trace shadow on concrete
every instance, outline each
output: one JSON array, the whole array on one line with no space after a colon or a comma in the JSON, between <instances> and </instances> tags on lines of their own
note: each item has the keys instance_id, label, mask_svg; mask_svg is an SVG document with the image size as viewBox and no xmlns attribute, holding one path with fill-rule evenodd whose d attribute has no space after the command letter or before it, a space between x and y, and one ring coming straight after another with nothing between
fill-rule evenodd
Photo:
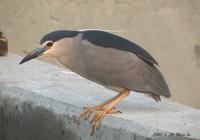
<instances>
[{"instance_id":1,"label":"shadow on concrete","mask_svg":"<svg viewBox=\"0 0 200 140\"><path fill-rule=\"evenodd\" d=\"M0 140L79 140L78 136L76 135L70 130L66 128L66 124L62 121L62 119L56 116L50 111L41 107L33 107L31 103L23 103L20 107L17 105L13 105L12 100L6 99L5 100L1 100L0 109Z\"/></svg>"}]
</instances>

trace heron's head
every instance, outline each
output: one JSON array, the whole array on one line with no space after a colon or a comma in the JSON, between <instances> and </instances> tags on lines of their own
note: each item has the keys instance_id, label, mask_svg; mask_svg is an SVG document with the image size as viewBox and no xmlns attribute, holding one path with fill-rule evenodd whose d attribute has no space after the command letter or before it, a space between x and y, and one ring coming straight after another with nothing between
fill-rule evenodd
<instances>
[{"instance_id":1,"label":"heron's head","mask_svg":"<svg viewBox=\"0 0 200 140\"><path fill-rule=\"evenodd\" d=\"M40 56L44 56L59 57L63 55L64 55L65 48L72 43L72 38L78 35L79 33L78 31L62 30L57 30L59 31L54 31L49 33L42 37L39 44L41 47L35 49L23 58L19 64L21 64L30 60L36 58Z\"/></svg>"}]
</instances>

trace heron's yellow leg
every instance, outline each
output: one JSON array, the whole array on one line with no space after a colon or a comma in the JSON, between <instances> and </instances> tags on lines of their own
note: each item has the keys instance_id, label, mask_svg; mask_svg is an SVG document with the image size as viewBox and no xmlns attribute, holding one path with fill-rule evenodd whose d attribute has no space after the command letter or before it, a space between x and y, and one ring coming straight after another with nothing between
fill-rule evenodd
<instances>
[{"instance_id":1,"label":"heron's yellow leg","mask_svg":"<svg viewBox=\"0 0 200 140\"><path fill-rule=\"evenodd\" d=\"M92 107L87 107L83 108L86 110L82 112L79 116L79 118L78 116L75 121L78 125L80 123L80 119L83 117L85 117L85 121L86 120L91 116L92 112L98 111L102 111L105 109L103 107L110 103L118 98L119 98L120 94L118 94L118 95L108 100L107 100L104 102L96 106ZM114 109L114 112L120 112L118 110Z\"/></svg>"},{"instance_id":2,"label":"heron's yellow leg","mask_svg":"<svg viewBox=\"0 0 200 140\"><path fill-rule=\"evenodd\" d=\"M127 96L129 95L129 90L124 90L123 92L119 93L119 94L113 101L107 108L100 111L96 113L92 120L90 122L92 126L92 131L91 135L93 135L96 130L101 126L101 123L106 114L108 114L112 113L112 111L115 105L116 105L123 99ZM97 124L98 122L98 126Z\"/></svg>"}]
</instances>

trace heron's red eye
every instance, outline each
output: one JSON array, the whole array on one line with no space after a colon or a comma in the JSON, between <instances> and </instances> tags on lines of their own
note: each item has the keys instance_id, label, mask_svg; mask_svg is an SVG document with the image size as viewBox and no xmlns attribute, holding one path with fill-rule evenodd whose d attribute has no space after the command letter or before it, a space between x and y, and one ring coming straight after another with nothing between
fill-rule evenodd
<instances>
[{"instance_id":1,"label":"heron's red eye","mask_svg":"<svg viewBox=\"0 0 200 140\"><path fill-rule=\"evenodd\" d=\"M46 44L49 48L50 47L53 45L53 41L52 43L51 41Z\"/></svg>"}]
</instances>

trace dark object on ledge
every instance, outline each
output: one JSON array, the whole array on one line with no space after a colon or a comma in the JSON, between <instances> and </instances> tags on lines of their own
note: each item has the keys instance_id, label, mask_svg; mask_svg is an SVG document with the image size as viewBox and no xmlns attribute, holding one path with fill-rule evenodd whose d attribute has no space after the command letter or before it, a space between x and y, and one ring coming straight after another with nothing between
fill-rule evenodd
<instances>
[{"instance_id":1,"label":"dark object on ledge","mask_svg":"<svg viewBox=\"0 0 200 140\"><path fill-rule=\"evenodd\" d=\"M158 65L157 61L145 50L138 45L122 37L100 30L84 30L80 31L66 30L59 30L47 34L41 39L40 44L43 48L38 48L34 50L26 56L24 58L20 63L21 64L39 56L49 56L56 57L60 63L67 67L78 74L88 79L104 86L109 89L113 90L119 93L118 95L110 99L99 105L92 107L87 107L85 111L75 120L78 124L83 116L86 120L90 118L92 113L95 112L95 116L92 118L90 122L92 126L92 135L101 125L101 123L106 114L121 112L114 108L122 99L129 95L129 92L132 91L142 92L151 97L156 101L161 101L160 96L170 97L170 92L168 87L162 75L155 65Z\"/></svg>"},{"instance_id":2,"label":"dark object on ledge","mask_svg":"<svg viewBox=\"0 0 200 140\"><path fill-rule=\"evenodd\" d=\"M2 35L4 34L0 31L0 56L6 56L8 53L8 42L6 37Z\"/></svg>"}]
</instances>

